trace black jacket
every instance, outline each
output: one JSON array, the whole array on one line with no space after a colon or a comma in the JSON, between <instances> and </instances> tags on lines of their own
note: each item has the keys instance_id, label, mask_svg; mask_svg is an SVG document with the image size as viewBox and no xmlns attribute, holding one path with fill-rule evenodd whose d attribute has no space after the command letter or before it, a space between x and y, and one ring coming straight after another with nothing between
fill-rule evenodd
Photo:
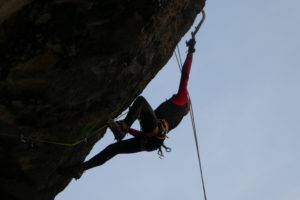
<instances>
[{"instance_id":1,"label":"black jacket","mask_svg":"<svg viewBox=\"0 0 300 200\"><path fill-rule=\"evenodd\" d=\"M187 113L186 109L186 105L179 106L173 103L172 102L172 98L167 100L158 106L158 108L156 108L154 112L155 112L157 118L166 120L169 124L169 131L173 129L180 123L183 118Z\"/></svg>"}]
</instances>

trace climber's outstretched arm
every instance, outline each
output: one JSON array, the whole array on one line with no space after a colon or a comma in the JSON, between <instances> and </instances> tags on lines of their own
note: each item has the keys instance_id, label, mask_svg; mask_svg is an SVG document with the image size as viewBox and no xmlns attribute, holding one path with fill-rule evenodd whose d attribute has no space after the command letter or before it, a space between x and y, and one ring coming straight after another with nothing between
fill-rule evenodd
<instances>
[{"instance_id":1,"label":"climber's outstretched arm","mask_svg":"<svg viewBox=\"0 0 300 200\"><path fill-rule=\"evenodd\" d=\"M177 105L181 105L179 106L186 104L188 101L188 92L187 88L188 84L189 76L192 64L193 54L193 52L190 52L188 53L183 66L181 74L181 78L179 88L177 94L174 95L172 99L172 102Z\"/></svg>"},{"instance_id":2,"label":"climber's outstretched arm","mask_svg":"<svg viewBox=\"0 0 300 200\"><path fill-rule=\"evenodd\" d=\"M188 53L185 60L184 64L182 68L181 77L179 88L177 94L174 95L172 99L172 102L177 105L181 106L186 104L187 102L188 104L188 92L187 88L190 72L192 64L193 54L195 51L195 46L196 42L194 38L191 38L186 44L188 47Z\"/></svg>"}]
</instances>

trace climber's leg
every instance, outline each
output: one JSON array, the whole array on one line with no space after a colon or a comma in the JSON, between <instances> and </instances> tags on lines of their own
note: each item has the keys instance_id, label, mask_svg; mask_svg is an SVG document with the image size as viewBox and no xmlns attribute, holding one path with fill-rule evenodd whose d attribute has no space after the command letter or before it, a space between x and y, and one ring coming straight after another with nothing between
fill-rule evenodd
<instances>
[{"instance_id":1,"label":"climber's leg","mask_svg":"<svg viewBox=\"0 0 300 200\"><path fill-rule=\"evenodd\" d=\"M141 125L143 131L150 131L154 129L157 125L157 121L156 116L154 112L149 104L144 97L140 96L134 101L134 102L130 108L128 113L124 120L117 121L109 120L108 123L109 128L110 128L114 135L117 141L121 141L125 136L128 131L135 120L139 117Z\"/></svg>"},{"instance_id":2,"label":"climber's leg","mask_svg":"<svg viewBox=\"0 0 300 200\"><path fill-rule=\"evenodd\" d=\"M140 138L132 138L127 140L126 140L115 143L108 146L105 149L89 160L83 163L83 169L86 170L103 164L107 161L115 156L115 155L120 154L134 153L142 151L142 149L140 143Z\"/></svg>"},{"instance_id":3,"label":"climber's leg","mask_svg":"<svg viewBox=\"0 0 300 200\"><path fill-rule=\"evenodd\" d=\"M153 130L157 125L157 119L155 114L149 103L148 103L144 97L140 96L134 101L134 102L130 108L128 113L124 121L128 126L129 128L138 117L140 120L141 126L143 131L145 132Z\"/></svg>"}]
</instances>

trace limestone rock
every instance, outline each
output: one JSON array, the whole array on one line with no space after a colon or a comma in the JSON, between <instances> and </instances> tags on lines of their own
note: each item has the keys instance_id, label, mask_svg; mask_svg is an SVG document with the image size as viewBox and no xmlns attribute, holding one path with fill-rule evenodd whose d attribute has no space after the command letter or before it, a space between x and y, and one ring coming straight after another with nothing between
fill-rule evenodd
<instances>
[{"instance_id":1,"label":"limestone rock","mask_svg":"<svg viewBox=\"0 0 300 200\"><path fill-rule=\"evenodd\" d=\"M51 200L68 185L71 179L60 175L57 171L60 167L69 166L82 161L97 141L104 135L106 119L116 117L139 95L149 82L167 62L179 40L190 28L196 16L204 6L205 0L41 0L14 0L8 1L0 0L0 155L1 159L0 172L0 199L13 200L29 199L34 200ZM56 142L72 144L77 141L83 141L77 145L67 146L50 143ZM83 138L89 138L84 142Z\"/></svg>"}]
</instances>

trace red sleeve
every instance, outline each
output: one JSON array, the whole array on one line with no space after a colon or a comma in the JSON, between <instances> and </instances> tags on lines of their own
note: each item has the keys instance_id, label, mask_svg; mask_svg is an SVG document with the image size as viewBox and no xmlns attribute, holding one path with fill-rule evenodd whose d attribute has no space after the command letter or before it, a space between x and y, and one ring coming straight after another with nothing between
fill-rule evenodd
<instances>
[{"instance_id":1,"label":"red sleeve","mask_svg":"<svg viewBox=\"0 0 300 200\"><path fill-rule=\"evenodd\" d=\"M187 88L189 77L190 72L192 64L193 54L194 53L188 53L183 66L181 74L181 78L179 88L177 94L174 95L172 99L172 102L177 105L181 105L179 106L186 104L188 100L188 92Z\"/></svg>"},{"instance_id":2,"label":"red sleeve","mask_svg":"<svg viewBox=\"0 0 300 200\"><path fill-rule=\"evenodd\" d=\"M132 135L135 136L139 135L142 131L137 130L132 128L129 128L128 132Z\"/></svg>"}]
</instances>

